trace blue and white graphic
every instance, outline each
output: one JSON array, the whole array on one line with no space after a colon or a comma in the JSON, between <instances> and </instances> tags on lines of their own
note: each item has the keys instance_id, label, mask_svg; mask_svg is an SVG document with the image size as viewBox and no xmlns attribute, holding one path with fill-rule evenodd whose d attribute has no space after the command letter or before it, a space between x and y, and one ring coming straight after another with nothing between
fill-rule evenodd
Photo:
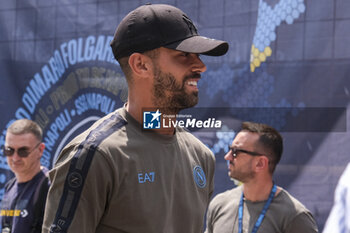
<instances>
[{"instance_id":1,"label":"blue and white graphic","mask_svg":"<svg viewBox=\"0 0 350 233\"><path fill-rule=\"evenodd\" d=\"M157 111L147 111L143 112L143 129L160 129L161 125L161 114L158 109Z\"/></svg>"},{"instance_id":2,"label":"blue and white graphic","mask_svg":"<svg viewBox=\"0 0 350 233\"><path fill-rule=\"evenodd\" d=\"M194 167L193 172L193 176L196 183L198 187L203 188L206 186L206 177L204 172L201 166L198 165Z\"/></svg>"},{"instance_id":3,"label":"blue and white graphic","mask_svg":"<svg viewBox=\"0 0 350 233\"><path fill-rule=\"evenodd\" d=\"M306 8L305 5L304 0L282 0L277 3L274 7L272 7L264 1L260 0L258 12L257 25L254 36L251 50L250 65L251 72L254 72L256 68L261 66L261 63L266 62L267 57L271 57L272 53L271 43L275 41L277 37L276 32L277 28L281 25L281 23L285 22L289 25L293 24L293 22L299 18L301 14L305 12Z\"/></svg>"}]
</instances>

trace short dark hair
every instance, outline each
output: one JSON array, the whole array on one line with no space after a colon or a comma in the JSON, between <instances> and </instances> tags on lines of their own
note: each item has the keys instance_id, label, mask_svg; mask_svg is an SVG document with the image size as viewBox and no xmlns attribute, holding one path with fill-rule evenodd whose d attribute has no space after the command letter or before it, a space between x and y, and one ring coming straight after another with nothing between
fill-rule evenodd
<instances>
[{"instance_id":1,"label":"short dark hair","mask_svg":"<svg viewBox=\"0 0 350 233\"><path fill-rule=\"evenodd\" d=\"M132 74L131 69L128 62L130 56L126 56L128 57L123 57L119 59L118 60L118 61L123 72L128 83L129 84L131 84L132 80ZM158 58L159 52L158 48L141 53L151 58L153 61Z\"/></svg>"},{"instance_id":2,"label":"short dark hair","mask_svg":"<svg viewBox=\"0 0 350 233\"><path fill-rule=\"evenodd\" d=\"M27 119L22 119L14 121L8 128L7 131L11 133L11 134L18 135L29 133L33 134L41 143L42 139L42 135L43 135L41 127L35 122L31 120Z\"/></svg>"},{"instance_id":3,"label":"short dark hair","mask_svg":"<svg viewBox=\"0 0 350 233\"><path fill-rule=\"evenodd\" d=\"M127 57L123 57L119 59L118 60L118 61L128 83L131 81L131 69L128 63L129 57L128 55Z\"/></svg>"},{"instance_id":4,"label":"short dark hair","mask_svg":"<svg viewBox=\"0 0 350 233\"><path fill-rule=\"evenodd\" d=\"M283 152L283 139L279 132L277 130L270 126L265 124L252 122L243 122L242 125L241 130L243 131L247 131L253 133L257 133L259 136L259 141L258 139L259 144L269 151L269 152L271 154L267 155L269 158L269 168L271 175L274 171L276 166L280 160Z\"/></svg>"}]
</instances>

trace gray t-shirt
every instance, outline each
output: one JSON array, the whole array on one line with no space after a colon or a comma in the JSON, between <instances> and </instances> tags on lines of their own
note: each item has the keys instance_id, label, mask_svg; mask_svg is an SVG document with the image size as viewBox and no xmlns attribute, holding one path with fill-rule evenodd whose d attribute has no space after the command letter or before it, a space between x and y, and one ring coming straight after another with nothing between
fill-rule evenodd
<instances>
[{"instance_id":1,"label":"gray t-shirt","mask_svg":"<svg viewBox=\"0 0 350 233\"><path fill-rule=\"evenodd\" d=\"M153 132L141 130L141 126L127 113L125 109L121 108L98 121L88 130L73 140L61 153L50 175L52 185L48 195L43 229L43 233L48 233L50 229L70 233L141 233L197 233L203 230L205 213L213 190L213 180L215 164L215 158L210 150L191 134L178 127L174 136L163 136Z\"/></svg>"},{"instance_id":2,"label":"gray t-shirt","mask_svg":"<svg viewBox=\"0 0 350 233\"><path fill-rule=\"evenodd\" d=\"M289 194L286 190L282 189L274 198L267 211L264 219L257 232L260 233L313 233L318 232L316 223L310 211L305 208L306 207ZM207 226L206 233L238 233L238 211L239 203L242 193L242 186L238 187L217 195L211 202L208 209L207 218ZM252 230L264 206L266 201L254 202L246 200L245 199L243 209L243 233L250 233Z\"/></svg>"}]
</instances>

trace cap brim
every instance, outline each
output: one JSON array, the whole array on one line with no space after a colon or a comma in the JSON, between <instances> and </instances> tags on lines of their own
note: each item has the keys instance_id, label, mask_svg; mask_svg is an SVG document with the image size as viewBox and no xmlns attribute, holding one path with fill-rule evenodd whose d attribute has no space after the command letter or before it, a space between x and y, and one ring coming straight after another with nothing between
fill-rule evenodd
<instances>
[{"instance_id":1,"label":"cap brim","mask_svg":"<svg viewBox=\"0 0 350 233\"><path fill-rule=\"evenodd\" d=\"M229 47L228 43L224 41L212 39L206 37L200 36L194 36L184 40L166 45L164 47L181 51L185 52L201 54L212 56L219 56L223 55L228 51L228 47Z\"/></svg>"}]
</instances>

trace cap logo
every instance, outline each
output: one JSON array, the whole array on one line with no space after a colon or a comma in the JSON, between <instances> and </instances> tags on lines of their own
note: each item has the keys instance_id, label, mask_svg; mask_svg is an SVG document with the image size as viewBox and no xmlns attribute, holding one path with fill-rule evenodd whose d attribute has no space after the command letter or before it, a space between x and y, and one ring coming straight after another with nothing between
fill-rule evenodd
<instances>
[{"instance_id":1,"label":"cap logo","mask_svg":"<svg viewBox=\"0 0 350 233\"><path fill-rule=\"evenodd\" d=\"M191 19L187 16L185 15L183 15L183 19L186 23L192 35L193 34L198 34L197 31L197 30Z\"/></svg>"}]
</instances>

